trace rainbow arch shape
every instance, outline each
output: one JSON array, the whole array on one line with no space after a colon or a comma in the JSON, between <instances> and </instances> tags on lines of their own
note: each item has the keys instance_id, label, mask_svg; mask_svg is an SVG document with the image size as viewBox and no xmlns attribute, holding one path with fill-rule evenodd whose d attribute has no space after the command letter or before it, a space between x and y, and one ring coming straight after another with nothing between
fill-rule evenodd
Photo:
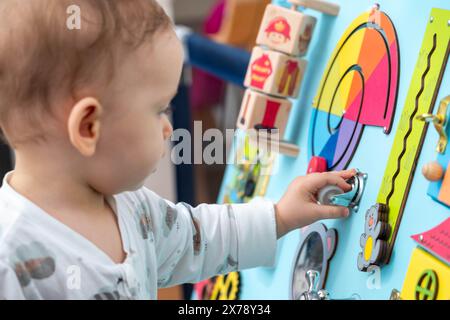
<instances>
[{"instance_id":1,"label":"rainbow arch shape","mask_svg":"<svg viewBox=\"0 0 450 320\"><path fill-rule=\"evenodd\" d=\"M314 98L309 137L309 157L320 156L327 160L328 170L341 170L346 168L350 162L357 148L365 125L382 127L385 134L389 133L392 127L397 101L400 67L400 61L398 39L394 25L386 13L378 11L376 17L368 12L362 14L354 20L346 30L337 44L329 60L318 89L316 97Z\"/></svg>"}]
</instances>

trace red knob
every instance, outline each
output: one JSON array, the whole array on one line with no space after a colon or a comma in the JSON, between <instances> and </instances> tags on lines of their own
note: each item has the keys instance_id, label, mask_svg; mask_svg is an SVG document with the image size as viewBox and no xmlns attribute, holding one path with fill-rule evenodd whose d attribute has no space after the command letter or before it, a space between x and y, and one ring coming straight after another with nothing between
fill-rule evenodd
<instances>
[{"instance_id":1,"label":"red knob","mask_svg":"<svg viewBox=\"0 0 450 320\"><path fill-rule=\"evenodd\" d=\"M327 162L325 158L317 156L315 156L311 158L311 159L308 166L307 173L326 172L327 170Z\"/></svg>"}]
</instances>

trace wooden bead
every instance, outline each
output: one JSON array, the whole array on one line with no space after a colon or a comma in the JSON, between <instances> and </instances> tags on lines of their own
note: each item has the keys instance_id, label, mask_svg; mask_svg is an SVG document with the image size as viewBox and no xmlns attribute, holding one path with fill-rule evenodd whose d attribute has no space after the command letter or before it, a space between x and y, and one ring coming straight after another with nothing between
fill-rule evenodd
<instances>
[{"instance_id":1,"label":"wooden bead","mask_svg":"<svg viewBox=\"0 0 450 320\"><path fill-rule=\"evenodd\" d=\"M422 167L422 173L427 180L432 181L437 181L442 179L444 172L444 171L442 167L438 162L434 161L426 164Z\"/></svg>"}]
</instances>

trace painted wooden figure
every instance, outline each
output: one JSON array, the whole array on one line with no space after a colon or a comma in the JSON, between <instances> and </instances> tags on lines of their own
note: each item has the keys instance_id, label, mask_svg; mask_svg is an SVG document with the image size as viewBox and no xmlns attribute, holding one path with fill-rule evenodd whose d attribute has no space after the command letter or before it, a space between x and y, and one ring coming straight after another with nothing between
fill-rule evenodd
<instances>
[{"instance_id":1,"label":"painted wooden figure","mask_svg":"<svg viewBox=\"0 0 450 320\"><path fill-rule=\"evenodd\" d=\"M253 50L246 77L244 83L245 86L268 94L284 97L297 97L303 77L307 65L307 61L303 59L289 56L285 54L278 52L264 49L256 46Z\"/></svg>"},{"instance_id":2,"label":"painted wooden figure","mask_svg":"<svg viewBox=\"0 0 450 320\"><path fill-rule=\"evenodd\" d=\"M278 128L278 133L280 137L283 137L292 105L290 101L286 99L279 98L268 96L252 90L248 89L245 93L239 116L238 115L237 127L241 129L255 129L259 130L264 129L270 132Z\"/></svg>"},{"instance_id":3,"label":"painted wooden figure","mask_svg":"<svg viewBox=\"0 0 450 320\"><path fill-rule=\"evenodd\" d=\"M313 34L316 23L316 18L302 13L298 11L288 9L274 5L268 5L265 12L260 30L257 39L257 44L269 47L270 49L282 52L294 56L302 56L306 54Z\"/></svg>"}]
</instances>

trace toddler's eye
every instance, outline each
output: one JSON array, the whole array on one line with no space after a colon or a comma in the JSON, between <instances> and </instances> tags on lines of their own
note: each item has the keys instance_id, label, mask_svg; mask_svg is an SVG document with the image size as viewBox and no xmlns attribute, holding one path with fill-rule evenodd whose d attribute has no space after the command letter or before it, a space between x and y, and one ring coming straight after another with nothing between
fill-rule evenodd
<instances>
[{"instance_id":1,"label":"toddler's eye","mask_svg":"<svg viewBox=\"0 0 450 320\"><path fill-rule=\"evenodd\" d=\"M166 116L170 116L172 114L173 110L172 106L170 105L168 106L159 112L158 114L161 115L165 114Z\"/></svg>"}]
</instances>

